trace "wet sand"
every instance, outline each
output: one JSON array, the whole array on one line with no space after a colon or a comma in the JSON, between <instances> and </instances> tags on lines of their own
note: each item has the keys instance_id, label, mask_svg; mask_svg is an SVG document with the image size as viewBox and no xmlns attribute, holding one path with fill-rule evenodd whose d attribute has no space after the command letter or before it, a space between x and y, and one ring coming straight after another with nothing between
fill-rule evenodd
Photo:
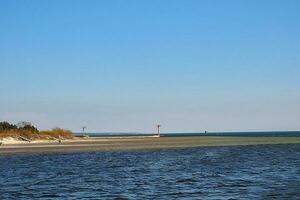
<instances>
[{"instance_id":1,"label":"wet sand","mask_svg":"<svg viewBox=\"0 0 300 200\"><path fill-rule=\"evenodd\" d=\"M62 141L61 143L55 142L26 143L18 144L2 144L0 147L0 154L15 154L19 153L23 154L34 153L63 153L82 152L105 151L113 151L136 150L158 149L179 148L184 148L208 146L219 146L242 145L276 144L285 144L300 143L300 137L232 137L210 136L202 136L198 137L163 137L159 138L153 137L133 137L111 138L90 138L86 139L82 138L77 138L76 140Z\"/></svg>"}]
</instances>

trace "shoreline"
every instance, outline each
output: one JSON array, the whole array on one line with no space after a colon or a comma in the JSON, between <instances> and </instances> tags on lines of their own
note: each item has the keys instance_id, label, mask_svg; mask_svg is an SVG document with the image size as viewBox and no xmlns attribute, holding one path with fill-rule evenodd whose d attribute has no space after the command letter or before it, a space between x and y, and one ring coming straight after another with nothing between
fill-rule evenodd
<instances>
[{"instance_id":1,"label":"shoreline","mask_svg":"<svg viewBox=\"0 0 300 200\"><path fill-rule=\"evenodd\" d=\"M128 137L108 137L76 138L73 140L63 140L60 144L56 141L36 141L28 143L2 144L0 147L0 155L11 154L18 154L63 153L88 152L107 151L119 151L142 150L180 148L200 147L219 146L228 146L251 145L276 144L300 144L300 137L230 137L228 136L224 137L220 136L182 137L162 137L158 138L157 136L130 136Z\"/></svg>"}]
</instances>

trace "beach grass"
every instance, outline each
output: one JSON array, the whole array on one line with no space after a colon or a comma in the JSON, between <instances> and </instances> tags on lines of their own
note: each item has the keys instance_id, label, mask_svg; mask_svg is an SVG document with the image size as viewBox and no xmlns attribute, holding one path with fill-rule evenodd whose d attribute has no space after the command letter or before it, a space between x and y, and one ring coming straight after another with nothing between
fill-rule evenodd
<instances>
[{"instance_id":1,"label":"beach grass","mask_svg":"<svg viewBox=\"0 0 300 200\"><path fill-rule=\"evenodd\" d=\"M19 130L21 129L2 131L0 133L0 140L6 138L12 138L16 140L26 140L30 141L39 140L48 140L67 139L72 139L74 138L74 134L70 131L63 129L57 128L55 128L51 130L41 131L36 131L34 132L30 130Z\"/></svg>"}]
</instances>

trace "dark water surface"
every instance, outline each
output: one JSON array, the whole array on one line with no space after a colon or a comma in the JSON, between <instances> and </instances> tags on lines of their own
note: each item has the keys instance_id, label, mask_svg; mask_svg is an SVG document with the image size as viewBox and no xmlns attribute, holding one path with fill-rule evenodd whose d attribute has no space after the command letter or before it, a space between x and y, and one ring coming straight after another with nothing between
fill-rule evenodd
<instances>
[{"instance_id":1,"label":"dark water surface","mask_svg":"<svg viewBox=\"0 0 300 200\"><path fill-rule=\"evenodd\" d=\"M300 131L265 131L263 132L259 131L257 132L205 132L207 133L202 132L188 133L189 132L181 133L161 133L162 138L163 137L179 137L198 136L223 136L221 137L227 136L232 137L230 136L247 137L296 137L300 137ZM110 137L131 136L137 136L154 135L154 133L143 133L135 132L137 133L111 132L94 132L90 133L84 133L86 134L80 133L75 133L75 135L79 136L88 135L91 137Z\"/></svg>"},{"instance_id":2,"label":"dark water surface","mask_svg":"<svg viewBox=\"0 0 300 200\"><path fill-rule=\"evenodd\" d=\"M117 152L80 153L72 154L26 155L0 156L0 199L136 199L300 199L300 144L291 144L289 145L267 145L224 147L207 147L184 149Z\"/></svg>"}]
</instances>

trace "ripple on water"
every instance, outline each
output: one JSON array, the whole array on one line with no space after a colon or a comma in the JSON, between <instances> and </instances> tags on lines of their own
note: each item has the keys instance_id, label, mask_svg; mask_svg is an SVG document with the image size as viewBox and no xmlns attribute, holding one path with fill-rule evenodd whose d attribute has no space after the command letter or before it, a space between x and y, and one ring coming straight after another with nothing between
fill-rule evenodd
<instances>
[{"instance_id":1,"label":"ripple on water","mask_svg":"<svg viewBox=\"0 0 300 200\"><path fill-rule=\"evenodd\" d=\"M100 199L176 199L193 199L197 198L212 199L297 199L300 195L300 144L291 145L269 145L222 147L208 147L184 149L118 152L78 153L62 155L28 155L0 156L0 199Z\"/></svg>"}]
</instances>

